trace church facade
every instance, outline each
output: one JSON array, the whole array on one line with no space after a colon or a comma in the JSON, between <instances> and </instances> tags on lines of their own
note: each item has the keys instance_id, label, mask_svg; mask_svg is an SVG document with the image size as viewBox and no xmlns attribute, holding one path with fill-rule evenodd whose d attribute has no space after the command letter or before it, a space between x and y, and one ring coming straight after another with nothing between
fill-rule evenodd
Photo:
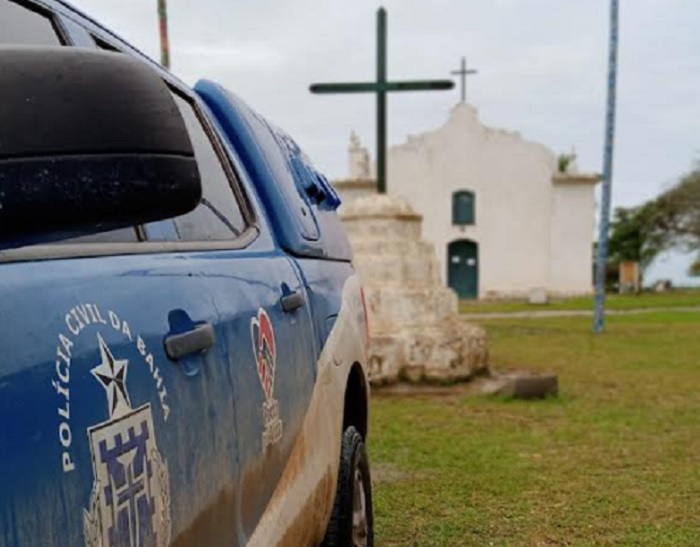
<instances>
[{"instance_id":1,"label":"church facade","mask_svg":"<svg viewBox=\"0 0 700 547\"><path fill-rule=\"evenodd\" d=\"M389 194L401 195L423 219L423 238L433 244L444 283L452 288L463 299L554 296L587 294L592 291L593 275L592 261L595 214L595 185L600 179L599 175L579 173L571 156L562 161L545 146L524 139L516 133L486 127L479 121L476 108L461 102L452 109L445 124L437 129L409 138L404 144L390 148L387 157L387 185ZM335 183L344 201L377 190L370 171L369 155L353 134L350 146L350 178Z\"/></svg>"}]
</instances>

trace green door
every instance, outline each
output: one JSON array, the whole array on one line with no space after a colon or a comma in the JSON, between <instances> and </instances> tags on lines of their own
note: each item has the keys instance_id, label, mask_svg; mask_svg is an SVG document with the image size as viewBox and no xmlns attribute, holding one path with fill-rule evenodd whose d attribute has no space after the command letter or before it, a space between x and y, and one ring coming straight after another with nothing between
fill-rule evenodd
<instances>
[{"instance_id":1,"label":"green door","mask_svg":"<svg viewBox=\"0 0 700 547\"><path fill-rule=\"evenodd\" d=\"M459 240L451 242L448 246L448 284L457 294L460 299L476 299L478 296L478 244L469 240Z\"/></svg>"}]
</instances>

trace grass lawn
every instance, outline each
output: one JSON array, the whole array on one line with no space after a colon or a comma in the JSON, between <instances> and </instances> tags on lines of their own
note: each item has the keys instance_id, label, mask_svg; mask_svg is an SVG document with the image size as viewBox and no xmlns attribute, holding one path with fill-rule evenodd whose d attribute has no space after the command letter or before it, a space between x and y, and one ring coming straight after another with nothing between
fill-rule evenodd
<instances>
[{"instance_id":1,"label":"grass lawn","mask_svg":"<svg viewBox=\"0 0 700 547\"><path fill-rule=\"evenodd\" d=\"M593 296L566 299L554 300L544 305L532 305L523 300L497 301L492 300L472 301L461 301L460 308L461 313L490 313L536 311L566 311L593 310ZM681 289L668 293L659 293L647 292L637 295L623 295L611 294L606 299L608 309L620 310L685 307L700 306L700 289Z\"/></svg>"},{"instance_id":2,"label":"grass lawn","mask_svg":"<svg viewBox=\"0 0 700 547\"><path fill-rule=\"evenodd\" d=\"M537 403L463 394L404 397L374 395L369 447L373 471L377 545L650 545L700 545L700 314L666 311L639 315L610 317L606 334L594 338L590 333L590 319L578 317L489 321L491 365L497 370L518 369L559 373L561 396Z\"/></svg>"}]
</instances>

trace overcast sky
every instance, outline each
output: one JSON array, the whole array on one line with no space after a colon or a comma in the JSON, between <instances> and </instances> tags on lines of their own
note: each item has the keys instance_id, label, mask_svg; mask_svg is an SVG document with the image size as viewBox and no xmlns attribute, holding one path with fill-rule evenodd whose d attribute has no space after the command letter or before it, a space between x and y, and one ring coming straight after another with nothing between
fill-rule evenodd
<instances>
[{"instance_id":1,"label":"overcast sky","mask_svg":"<svg viewBox=\"0 0 700 547\"><path fill-rule=\"evenodd\" d=\"M520 132L526 138L542 142L558 153L576 148L580 169L600 172L602 164L606 80L609 0L387 0L382 3L371 0L168 0L172 70L190 85L204 77L222 83L292 135L325 173L334 178L346 176L348 138L353 128L374 151L375 103L370 95L316 96L307 91L311 82L369 80L375 76L375 9L384 4L388 12L389 79L446 78L464 56L480 73L468 80L468 101L477 107L484 124ZM700 0L621 0L621 12L617 131L613 197L614 205L635 205L651 197L676 180L700 157ZM72 0L78 6L157 60L159 54L156 0ZM455 91L396 94L389 98L389 144L402 143L408 136L441 126L460 94Z\"/></svg>"}]
</instances>

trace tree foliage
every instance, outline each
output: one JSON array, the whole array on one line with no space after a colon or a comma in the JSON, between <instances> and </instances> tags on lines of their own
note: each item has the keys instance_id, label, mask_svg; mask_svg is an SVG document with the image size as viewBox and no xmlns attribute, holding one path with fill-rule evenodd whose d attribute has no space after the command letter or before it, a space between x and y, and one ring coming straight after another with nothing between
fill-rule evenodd
<instances>
[{"instance_id":1,"label":"tree foliage","mask_svg":"<svg viewBox=\"0 0 700 547\"><path fill-rule=\"evenodd\" d=\"M655 233L662 238L666 247L680 247L688 251L700 251L700 165L680 180L678 184L666 191L653 201L655 210L653 224Z\"/></svg>"},{"instance_id":2,"label":"tree foliage","mask_svg":"<svg viewBox=\"0 0 700 547\"><path fill-rule=\"evenodd\" d=\"M609 242L609 257L613 262L634 261L639 262L643 271L663 249L663 244L659 239L653 228L654 207L648 203L640 207L632 208L616 208L611 226L612 230Z\"/></svg>"},{"instance_id":3,"label":"tree foliage","mask_svg":"<svg viewBox=\"0 0 700 547\"><path fill-rule=\"evenodd\" d=\"M612 222L609 249L610 259L617 262L629 260L638 261L644 270L660 252L674 248L678 248L688 252L698 252L698 257L691 269L691 274L700 275L700 163L676 184L654 199L634 208L617 208Z\"/></svg>"}]
</instances>

